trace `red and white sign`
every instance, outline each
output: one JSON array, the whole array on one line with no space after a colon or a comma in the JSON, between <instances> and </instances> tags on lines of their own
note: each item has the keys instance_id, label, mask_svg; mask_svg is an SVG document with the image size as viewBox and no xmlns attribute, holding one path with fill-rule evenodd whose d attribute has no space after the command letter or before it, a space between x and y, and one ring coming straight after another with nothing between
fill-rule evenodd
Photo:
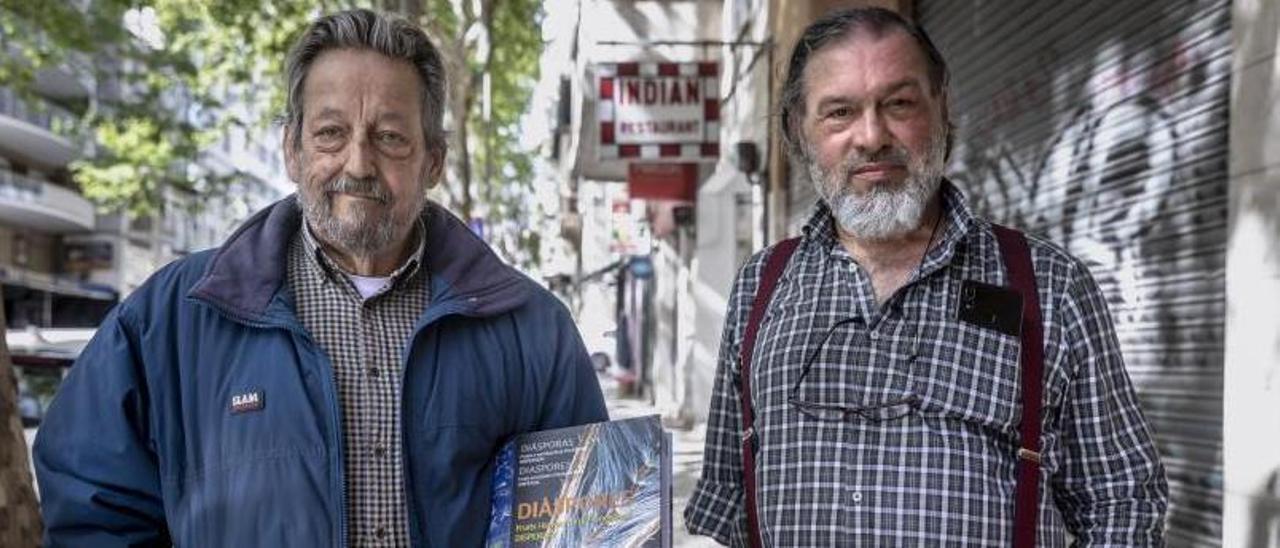
<instances>
[{"instance_id":1,"label":"red and white sign","mask_svg":"<svg viewBox=\"0 0 1280 548\"><path fill-rule=\"evenodd\" d=\"M597 65L599 102L597 115L600 125L599 155L601 159L657 159L714 160L719 154L719 99L718 64L714 62L697 63L622 63Z\"/></svg>"},{"instance_id":2,"label":"red and white sign","mask_svg":"<svg viewBox=\"0 0 1280 548\"><path fill-rule=\"evenodd\" d=\"M628 164L628 193L632 199L659 200L694 201L696 197L698 172L698 165L694 163L656 163L635 162Z\"/></svg>"}]
</instances>

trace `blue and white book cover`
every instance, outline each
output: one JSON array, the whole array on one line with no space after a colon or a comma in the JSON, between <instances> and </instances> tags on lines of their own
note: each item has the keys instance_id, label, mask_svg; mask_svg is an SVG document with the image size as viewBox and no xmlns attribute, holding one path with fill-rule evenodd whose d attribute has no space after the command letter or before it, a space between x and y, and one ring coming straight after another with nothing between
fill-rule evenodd
<instances>
[{"instance_id":1,"label":"blue and white book cover","mask_svg":"<svg viewBox=\"0 0 1280 548\"><path fill-rule=\"evenodd\" d=\"M670 435L663 431L658 415L524 434L505 445L496 457L493 485L493 502L487 545L491 548L570 547L591 546L664 548L671 545L671 468Z\"/></svg>"}]
</instances>

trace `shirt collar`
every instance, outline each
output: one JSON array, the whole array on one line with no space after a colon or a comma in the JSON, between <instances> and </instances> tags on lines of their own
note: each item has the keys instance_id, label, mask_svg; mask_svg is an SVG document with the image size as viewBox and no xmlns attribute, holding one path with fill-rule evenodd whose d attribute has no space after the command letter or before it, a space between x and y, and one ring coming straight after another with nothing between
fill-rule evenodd
<instances>
[{"instance_id":1,"label":"shirt collar","mask_svg":"<svg viewBox=\"0 0 1280 548\"><path fill-rule=\"evenodd\" d=\"M342 269L337 263L330 258L318 241L308 223L304 218L301 231L303 244L309 264L319 269L322 274L331 281L339 280L345 283L349 283L349 278L351 274ZM413 251L403 264L394 270L389 276L390 280L389 287L393 287L412 278L419 271L425 251L425 225L419 216L415 223L415 227L411 235L414 240Z\"/></svg>"}]
</instances>

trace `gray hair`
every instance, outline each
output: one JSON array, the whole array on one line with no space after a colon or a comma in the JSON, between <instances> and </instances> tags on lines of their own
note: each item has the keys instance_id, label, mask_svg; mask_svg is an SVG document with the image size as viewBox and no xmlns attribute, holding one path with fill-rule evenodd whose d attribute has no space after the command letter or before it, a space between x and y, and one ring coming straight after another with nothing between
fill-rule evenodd
<instances>
[{"instance_id":1,"label":"gray hair","mask_svg":"<svg viewBox=\"0 0 1280 548\"><path fill-rule=\"evenodd\" d=\"M324 16L312 23L297 40L291 49L286 61L287 101L284 124L295 149L300 147L303 117L303 91L309 69L317 58L324 52L341 49L360 49L371 50L393 59L406 61L413 66L422 83L422 126L427 148L443 150L445 146L443 123L445 92L445 73L439 52L420 28L405 20L387 16L365 9L353 9Z\"/></svg>"},{"instance_id":2,"label":"gray hair","mask_svg":"<svg viewBox=\"0 0 1280 548\"><path fill-rule=\"evenodd\" d=\"M913 38L924 54L932 93L937 97L948 90L950 75L945 61L922 27L887 9L873 7L836 10L825 15L808 26L797 41L789 61L787 73L779 99L779 112L784 148L793 155L804 155L802 136L799 131L805 108L804 71L812 55L840 39L861 31L879 37L890 31L898 30ZM948 129L946 143L946 157L950 155L954 132L947 113L943 112Z\"/></svg>"}]
</instances>

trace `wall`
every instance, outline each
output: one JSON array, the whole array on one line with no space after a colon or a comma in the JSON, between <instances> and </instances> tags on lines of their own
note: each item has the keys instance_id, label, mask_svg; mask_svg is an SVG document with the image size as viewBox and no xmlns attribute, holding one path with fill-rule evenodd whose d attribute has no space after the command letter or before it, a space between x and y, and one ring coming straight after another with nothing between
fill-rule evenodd
<instances>
[{"instance_id":1,"label":"wall","mask_svg":"<svg viewBox=\"0 0 1280 548\"><path fill-rule=\"evenodd\" d=\"M1237 0L1233 7L1233 72L1230 116L1232 149L1229 164L1229 237L1226 268L1227 318L1224 388L1224 491L1223 546L1280 548L1280 313L1276 312L1280 301L1280 54L1280 4L1272 0Z\"/></svg>"},{"instance_id":2,"label":"wall","mask_svg":"<svg viewBox=\"0 0 1280 548\"><path fill-rule=\"evenodd\" d=\"M759 194L737 167L735 143L755 142L763 162L770 120L767 109L769 50L762 43L767 40L768 0L726 0L721 20L722 42L745 42L721 47L721 133L722 155L710 177L699 187L697 196L696 237L688 294L691 299L693 314L685 323L693 340L681 358L681 367L685 372L684 384L680 387L681 416L690 422L705 420L710 402L728 296L736 272L749 253L763 244L751 237L759 215Z\"/></svg>"},{"instance_id":3,"label":"wall","mask_svg":"<svg viewBox=\"0 0 1280 548\"><path fill-rule=\"evenodd\" d=\"M0 224L0 264L13 264L13 238L16 230Z\"/></svg>"},{"instance_id":4,"label":"wall","mask_svg":"<svg viewBox=\"0 0 1280 548\"><path fill-rule=\"evenodd\" d=\"M614 221L613 207L616 202L627 202L625 187L617 183L592 181L587 180L578 185L579 206L583 216L580 239L581 259L581 276L591 276L590 280L580 281L577 290L578 309L575 318L589 353L604 352L610 356L614 365L620 363L620 357L615 354L617 339L604 335L610 331L617 331L616 319L617 301L616 297L617 269L608 267L619 257L610 249L613 238L611 227Z\"/></svg>"},{"instance_id":5,"label":"wall","mask_svg":"<svg viewBox=\"0 0 1280 548\"><path fill-rule=\"evenodd\" d=\"M0 264L6 264L27 270L45 273L53 273L57 262L55 254L58 249L56 236L40 233L25 229L17 229L0 226ZM25 249L25 264L18 264L20 248Z\"/></svg>"},{"instance_id":6,"label":"wall","mask_svg":"<svg viewBox=\"0 0 1280 548\"><path fill-rule=\"evenodd\" d=\"M1231 71L1230 4L1222 0L1116 3L1076 1L1044 2L1024 11L997 4L969 4L934 0L920 2L920 19L949 62L952 73L952 112L958 131L948 174L968 196L970 205L983 216L1048 237L1084 261L1105 294L1126 365L1164 461L1170 488L1167 534L1171 546L1215 545L1222 535L1222 391L1227 233L1228 127Z\"/></svg>"}]
</instances>

